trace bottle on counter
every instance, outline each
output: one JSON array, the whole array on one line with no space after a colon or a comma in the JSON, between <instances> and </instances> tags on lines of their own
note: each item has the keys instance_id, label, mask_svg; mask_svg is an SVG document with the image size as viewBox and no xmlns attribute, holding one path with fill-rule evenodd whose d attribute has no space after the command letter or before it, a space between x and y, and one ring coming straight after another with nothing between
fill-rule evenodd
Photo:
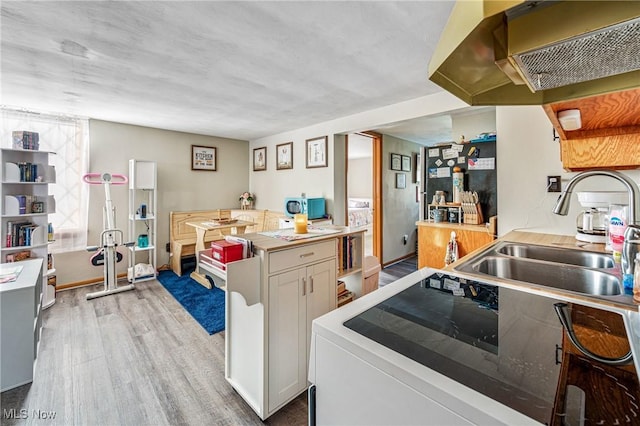
<instances>
[{"instance_id":1,"label":"bottle on counter","mask_svg":"<svg viewBox=\"0 0 640 426\"><path fill-rule=\"evenodd\" d=\"M635 302L640 302L640 253L637 253L634 263L633 286L633 298Z\"/></svg>"}]
</instances>

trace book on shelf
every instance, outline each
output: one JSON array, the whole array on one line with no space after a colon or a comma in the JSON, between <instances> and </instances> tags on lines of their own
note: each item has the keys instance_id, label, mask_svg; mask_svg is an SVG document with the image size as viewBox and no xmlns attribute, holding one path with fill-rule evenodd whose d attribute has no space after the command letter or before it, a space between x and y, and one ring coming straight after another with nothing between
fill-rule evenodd
<instances>
[{"instance_id":1,"label":"book on shelf","mask_svg":"<svg viewBox=\"0 0 640 426\"><path fill-rule=\"evenodd\" d=\"M26 131L12 131L13 147L14 149L39 150L39 133L31 131Z\"/></svg>"},{"instance_id":2,"label":"book on shelf","mask_svg":"<svg viewBox=\"0 0 640 426\"><path fill-rule=\"evenodd\" d=\"M337 291L337 293L338 295L345 291L346 288L345 283L344 281L338 280Z\"/></svg>"}]
</instances>

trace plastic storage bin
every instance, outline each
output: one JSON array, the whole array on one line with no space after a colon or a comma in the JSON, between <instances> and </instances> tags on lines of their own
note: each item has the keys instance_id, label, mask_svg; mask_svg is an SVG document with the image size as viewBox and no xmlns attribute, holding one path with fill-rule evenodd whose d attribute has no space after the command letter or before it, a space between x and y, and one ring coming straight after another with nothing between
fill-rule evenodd
<instances>
[{"instance_id":1,"label":"plastic storage bin","mask_svg":"<svg viewBox=\"0 0 640 426\"><path fill-rule=\"evenodd\" d=\"M377 257L373 256L365 256L364 261L364 288L363 295L373 291L377 289L379 285L379 273L381 269L380 263Z\"/></svg>"}]
</instances>

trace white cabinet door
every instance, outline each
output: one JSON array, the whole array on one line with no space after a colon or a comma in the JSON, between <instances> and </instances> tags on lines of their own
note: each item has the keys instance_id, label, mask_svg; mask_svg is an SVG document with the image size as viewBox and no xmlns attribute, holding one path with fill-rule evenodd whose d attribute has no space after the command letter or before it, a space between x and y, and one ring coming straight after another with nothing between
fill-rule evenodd
<instances>
[{"instance_id":1,"label":"white cabinet door","mask_svg":"<svg viewBox=\"0 0 640 426\"><path fill-rule=\"evenodd\" d=\"M308 357L310 342L312 320L334 309L336 304L336 260L332 259L320 263L270 277L269 286L269 411L288 401L306 389L307 385Z\"/></svg>"},{"instance_id":2,"label":"white cabinet door","mask_svg":"<svg viewBox=\"0 0 640 426\"><path fill-rule=\"evenodd\" d=\"M300 393L306 387L306 351L307 337L306 314L306 268L302 268L269 277L269 338L268 399L269 411L274 410L277 406Z\"/></svg>"},{"instance_id":3,"label":"white cabinet door","mask_svg":"<svg viewBox=\"0 0 640 426\"><path fill-rule=\"evenodd\" d=\"M312 320L331 311L336 308L336 293L337 289L336 272L336 260L332 259L318 264L307 267L307 274L308 288L307 299L306 338L305 365L308 364L311 335Z\"/></svg>"}]
</instances>

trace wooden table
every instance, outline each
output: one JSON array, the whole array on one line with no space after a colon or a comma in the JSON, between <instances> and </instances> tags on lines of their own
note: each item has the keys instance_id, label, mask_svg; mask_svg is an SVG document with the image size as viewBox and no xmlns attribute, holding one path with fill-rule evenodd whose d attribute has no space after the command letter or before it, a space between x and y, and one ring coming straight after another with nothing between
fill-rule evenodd
<instances>
[{"instance_id":1,"label":"wooden table","mask_svg":"<svg viewBox=\"0 0 640 426\"><path fill-rule=\"evenodd\" d=\"M195 247L196 263L196 268L190 275L195 281L208 288L212 288L211 284L207 279L205 275L200 273L199 264L199 252L205 250L205 236L207 231L217 231L222 235L231 235L233 230L235 229L235 234L243 234L247 226L255 225L254 222L239 220L227 223L222 223L210 221L208 222L188 222L185 224L196 228L196 243Z\"/></svg>"}]
</instances>

